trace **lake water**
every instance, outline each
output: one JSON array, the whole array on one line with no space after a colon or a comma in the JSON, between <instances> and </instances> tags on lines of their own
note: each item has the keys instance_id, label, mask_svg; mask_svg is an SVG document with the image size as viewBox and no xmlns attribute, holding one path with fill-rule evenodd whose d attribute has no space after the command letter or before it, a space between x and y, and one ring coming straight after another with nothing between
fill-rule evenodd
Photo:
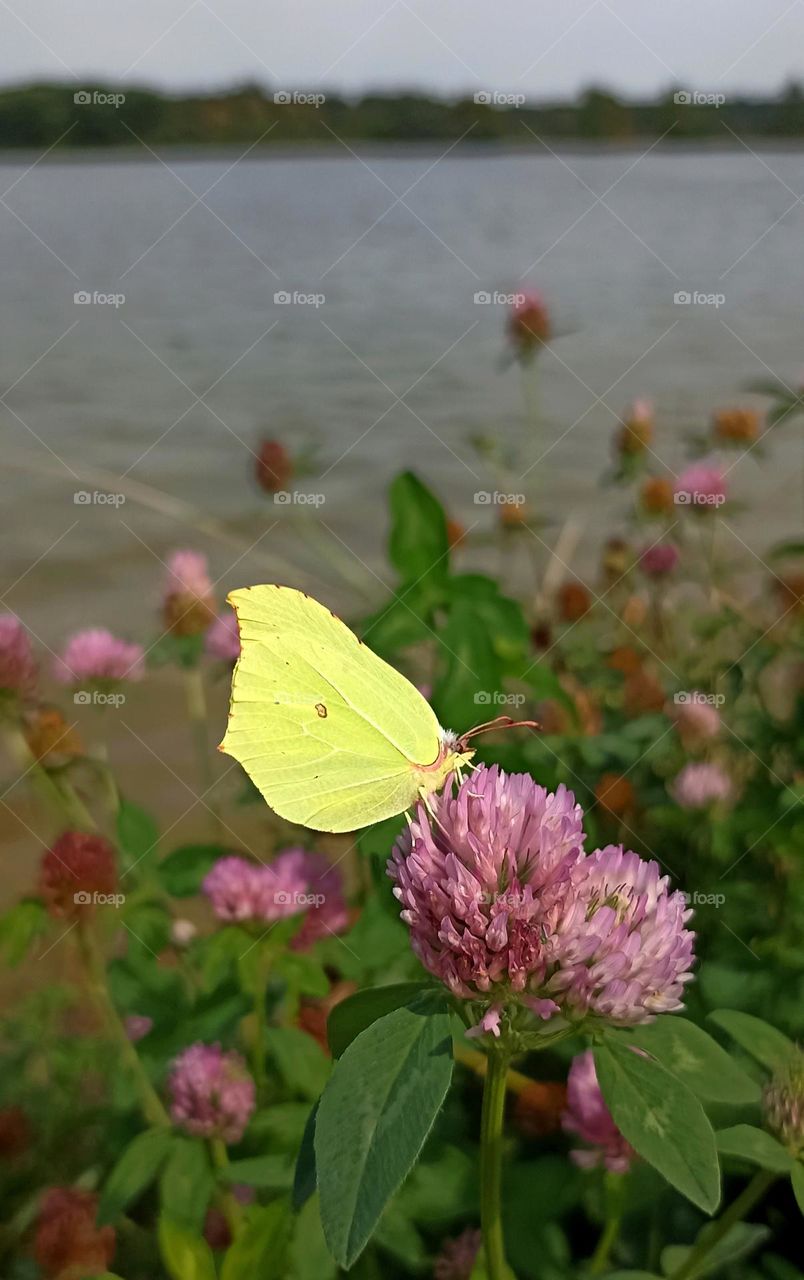
<instances>
[{"instance_id":1,"label":"lake water","mask_svg":"<svg viewBox=\"0 0 804 1280\"><path fill-rule=\"evenodd\" d=\"M588 522L584 556L620 499L599 487L618 413L633 395L648 395L658 403L657 455L677 469L685 431L702 428L712 407L741 400L746 381L776 373L789 381L804 373L802 328L804 159L797 151L528 153L367 151L361 160L335 149L327 154L155 158L147 153L37 163L6 156L0 172L7 207L0 206L0 247L5 265L0 378L4 391L2 496L6 513L6 599L51 646L71 625L93 621L142 630L167 549L189 542L207 546L226 585L295 573L314 587L331 577L317 550L302 545L296 526L308 511L275 508L251 484L252 450L262 433L316 449L303 491L323 494L324 535L372 590L384 578L385 487L399 467L415 466L481 542L493 519L472 496L499 483L468 442L479 433L495 436L512 461L506 482L541 501L550 528L572 511ZM801 524L799 423L779 433L770 459L741 461L730 474L734 492L762 511L741 519L757 551ZM518 369L501 369L505 306L475 303L476 292L508 294L524 281L545 291L559 336L539 361L539 426L526 418ZM96 489L99 472L104 492L120 474L203 508L227 524L231 546L201 538L129 495L124 506L74 504L75 491ZM719 303L675 304L678 290L719 296ZM125 296L123 303L74 303L78 292ZM255 552L237 558L276 519ZM280 290L307 300L277 305Z\"/></svg>"}]
</instances>

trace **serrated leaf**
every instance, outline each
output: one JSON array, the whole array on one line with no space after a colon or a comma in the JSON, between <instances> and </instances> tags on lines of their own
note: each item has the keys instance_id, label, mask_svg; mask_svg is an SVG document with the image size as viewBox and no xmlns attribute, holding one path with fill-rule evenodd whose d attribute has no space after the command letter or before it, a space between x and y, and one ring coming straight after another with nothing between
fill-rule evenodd
<instances>
[{"instance_id":1,"label":"serrated leaf","mask_svg":"<svg viewBox=\"0 0 804 1280\"><path fill-rule=\"evenodd\" d=\"M287 1280L286 1260L292 1229L292 1220L289 1205L285 1199L280 1199L265 1207L255 1207L250 1210L246 1222L227 1251L221 1273L221 1280L272 1280Z\"/></svg>"},{"instance_id":2,"label":"serrated leaf","mask_svg":"<svg viewBox=\"0 0 804 1280\"><path fill-rule=\"evenodd\" d=\"M653 1056L669 1071L688 1086L699 1097L707 1101L737 1104L758 1102L761 1094L760 1086L745 1073L719 1044L697 1025L683 1017L661 1017L649 1025L619 1033L617 1038L626 1043L638 1046Z\"/></svg>"},{"instance_id":3,"label":"serrated leaf","mask_svg":"<svg viewBox=\"0 0 804 1280\"><path fill-rule=\"evenodd\" d=\"M172 1280L217 1280L213 1254L207 1242L199 1235L164 1215L159 1220L158 1236L161 1257Z\"/></svg>"},{"instance_id":4,"label":"serrated leaf","mask_svg":"<svg viewBox=\"0 0 804 1280\"><path fill-rule=\"evenodd\" d=\"M47 929L49 917L44 906L38 899L24 899L14 906L0 918L0 953L9 967L15 967L24 959L34 942Z\"/></svg>"},{"instance_id":5,"label":"serrated leaf","mask_svg":"<svg viewBox=\"0 0 804 1280\"><path fill-rule=\"evenodd\" d=\"M412 1005L400 1008L374 1022L354 1040L337 1063L321 1100L316 1124L315 1149L322 1223L329 1248L335 1260L348 1269L363 1250L390 1199L416 1161L449 1087L453 1067L450 1017L444 999L425 995Z\"/></svg>"},{"instance_id":6,"label":"serrated leaf","mask_svg":"<svg viewBox=\"0 0 804 1280\"><path fill-rule=\"evenodd\" d=\"M709 1019L725 1030L749 1055L772 1071L776 1070L782 1064L795 1052L795 1047L785 1035L763 1020L737 1010L716 1010L708 1015Z\"/></svg>"},{"instance_id":7,"label":"serrated leaf","mask_svg":"<svg viewBox=\"0 0 804 1280\"><path fill-rule=\"evenodd\" d=\"M795 1162L792 1157L776 1139L763 1130L749 1124L739 1124L720 1131L716 1135L718 1149L722 1154L738 1157L766 1169L783 1173L791 1172Z\"/></svg>"},{"instance_id":8,"label":"serrated leaf","mask_svg":"<svg viewBox=\"0 0 804 1280\"><path fill-rule=\"evenodd\" d=\"M658 1063L632 1051L613 1038L593 1050L600 1088L617 1126L636 1151L679 1191L706 1212L712 1213L720 1200L720 1174L714 1133L699 1101L690 1089Z\"/></svg>"},{"instance_id":9,"label":"serrated leaf","mask_svg":"<svg viewBox=\"0 0 804 1280\"><path fill-rule=\"evenodd\" d=\"M139 1134L125 1149L105 1182L97 1210L97 1225L112 1223L127 1206L134 1202L155 1179L173 1144L176 1135L168 1128L154 1128Z\"/></svg>"},{"instance_id":10,"label":"serrated leaf","mask_svg":"<svg viewBox=\"0 0 804 1280\"><path fill-rule=\"evenodd\" d=\"M357 992L335 1005L329 1016L327 1024L327 1036L330 1050L334 1058L339 1058L358 1035L375 1021L397 1008L407 1004L427 990L430 984L426 982L406 982L377 987Z\"/></svg>"}]
</instances>

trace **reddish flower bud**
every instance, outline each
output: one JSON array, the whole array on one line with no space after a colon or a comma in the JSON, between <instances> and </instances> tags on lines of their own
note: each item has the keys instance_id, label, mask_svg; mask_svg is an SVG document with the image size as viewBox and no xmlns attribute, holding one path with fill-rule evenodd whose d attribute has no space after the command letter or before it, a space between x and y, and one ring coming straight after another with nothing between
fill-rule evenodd
<instances>
[{"instance_id":1,"label":"reddish flower bud","mask_svg":"<svg viewBox=\"0 0 804 1280\"><path fill-rule=\"evenodd\" d=\"M61 835L52 847L44 855L40 866L39 892L52 916L76 919L91 913L98 897L107 898L115 894L117 887L117 873L114 847L104 837L77 831L68 831Z\"/></svg>"},{"instance_id":2,"label":"reddish flower bud","mask_svg":"<svg viewBox=\"0 0 804 1280\"><path fill-rule=\"evenodd\" d=\"M110 1226L99 1228L95 1224L98 1196L92 1192L63 1187L52 1188L46 1193L40 1209L34 1244L34 1255L45 1276L54 1280L78 1280L82 1277L108 1271L115 1251L115 1229Z\"/></svg>"},{"instance_id":3,"label":"reddish flower bud","mask_svg":"<svg viewBox=\"0 0 804 1280\"><path fill-rule=\"evenodd\" d=\"M293 476L293 461L285 447L280 441L265 438L260 444L255 462L255 474L259 487L268 493L275 493L286 489Z\"/></svg>"}]
</instances>

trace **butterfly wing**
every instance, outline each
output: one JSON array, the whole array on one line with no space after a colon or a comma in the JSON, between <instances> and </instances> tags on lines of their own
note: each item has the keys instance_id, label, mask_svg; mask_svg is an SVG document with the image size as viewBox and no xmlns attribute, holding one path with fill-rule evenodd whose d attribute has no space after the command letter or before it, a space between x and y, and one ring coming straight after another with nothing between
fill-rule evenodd
<instances>
[{"instance_id":1,"label":"butterfly wing","mask_svg":"<svg viewBox=\"0 0 804 1280\"><path fill-rule=\"evenodd\" d=\"M284 586L264 585L234 591L229 597L238 619L242 652L234 673L229 723L221 748L240 762L273 810L289 821L324 831L350 831L404 811L416 801L419 785L413 768L434 763L442 744L438 720L427 702L409 681L371 651L329 610L303 593Z\"/></svg>"}]
</instances>

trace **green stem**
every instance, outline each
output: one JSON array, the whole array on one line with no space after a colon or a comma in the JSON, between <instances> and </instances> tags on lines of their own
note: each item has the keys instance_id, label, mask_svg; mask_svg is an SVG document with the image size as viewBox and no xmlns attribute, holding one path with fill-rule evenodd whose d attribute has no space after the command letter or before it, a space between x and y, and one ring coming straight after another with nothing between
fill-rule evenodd
<instances>
[{"instance_id":1,"label":"green stem","mask_svg":"<svg viewBox=\"0 0 804 1280\"><path fill-rule=\"evenodd\" d=\"M9 750L22 775L29 777L44 802L53 810L57 811L62 819L66 818L70 826L91 832L97 829L94 819L70 786L57 784L44 767L33 754L18 724L10 723L5 728L5 736Z\"/></svg>"},{"instance_id":2,"label":"green stem","mask_svg":"<svg viewBox=\"0 0 804 1280\"><path fill-rule=\"evenodd\" d=\"M81 920L77 931L79 948L88 988L108 1034L117 1044L122 1060L129 1070L138 1090L143 1113L149 1124L159 1126L169 1126L170 1119L143 1066L112 1001L106 980L104 963L90 922Z\"/></svg>"},{"instance_id":3,"label":"green stem","mask_svg":"<svg viewBox=\"0 0 804 1280\"><path fill-rule=\"evenodd\" d=\"M623 1198L623 1174L606 1173L605 1180L606 1217L605 1224L590 1264L589 1271L591 1275L598 1275L607 1269L610 1256L619 1236L624 1207Z\"/></svg>"},{"instance_id":4,"label":"green stem","mask_svg":"<svg viewBox=\"0 0 804 1280\"><path fill-rule=\"evenodd\" d=\"M193 736L202 792L201 800L212 816L215 838L219 840L222 836L222 826L215 801L211 797L216 784L216 778L213 768L208 733L208 709L202 669L200 664L185 669L185 684L187 705Z\"/></svg>"},{"instance_id":5,"label":"green stem","mask_svg":"<svg viewBox=\"0 0 804 1280\"><path fill-rule=\"evenodd\" d=\"M243 1224L243 1209L226 1182L218 1191L218 1200L233 1239L236 1237ZM226 1178L230 1168L227 1148L221 1139L215 1138L209 1140L209 1148L213 1165Z\"/></svg>"},{"instance_id":6,"label":"green stem","mask_svg":"<svg viewBox=\"0 0 804 1280\"><path fill-rule=\"evenodd\" d=\"M741 1193L717 1220L704 1230L703 1236L693 1248L682 1265L670 1275L670 1280L688 1280L699 1271L701 1263L736 1223L740 1222L743 1218L763 1197L779 1176L777 1172L765 1170L759 1170Z\"/></svg>"},{"instance_id":7,"label":"green stem","mask_svg":"<svg viewBox=\"0 0 804 1280\"><path fill-rule=\"evenodd\" d=\"M501 1211L503 1125L508 1062L506 1053L499 1049L492 1049L489 1054L488 1065L484 1086L481 1126L481 1220L487 1280L506 1280L508 1273L505 1257Z\"/></svg>"}]
</instances>

